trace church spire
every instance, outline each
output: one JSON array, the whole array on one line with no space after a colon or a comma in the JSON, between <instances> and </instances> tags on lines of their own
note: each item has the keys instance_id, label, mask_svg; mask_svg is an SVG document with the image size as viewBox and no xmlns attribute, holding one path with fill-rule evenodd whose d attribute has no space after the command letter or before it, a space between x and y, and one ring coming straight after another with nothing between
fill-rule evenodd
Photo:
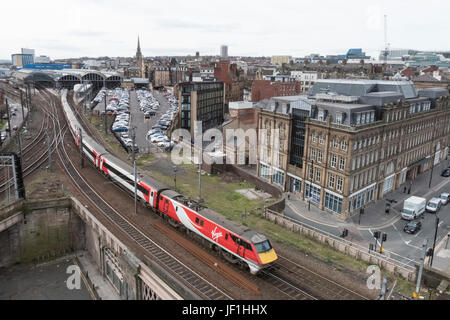
<instances>
[{"instance_id":1,"label":"church spire","mask_svg":"<svg viewBox=\"0 0 450 320\"><path fill-rule=\"evenodd\" d=\"M137 53L141 53L140 43L139 36L138 37L138 42L137 49Z\"/></svg>"}]
</instances>

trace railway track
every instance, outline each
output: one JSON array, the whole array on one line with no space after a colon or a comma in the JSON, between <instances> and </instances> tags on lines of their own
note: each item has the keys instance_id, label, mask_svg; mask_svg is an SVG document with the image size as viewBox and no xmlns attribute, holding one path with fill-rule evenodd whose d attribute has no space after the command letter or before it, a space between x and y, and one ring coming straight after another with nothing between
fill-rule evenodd
<instances>
[{"instance_id":1,"label":"railway track","mask_svg":"<svg viewBox=\"0 0 450 320\"><path fill-rule=\"evenodd\" d=\"M42 148L42 140L44 140L46 136L46 132L45 129L51 125L50 117L46 114L37 134L32 141L25 146L22 150L22 158L23 176L24 178L29 175L35 171L40 167L47 161L48 153L48 147ZM8 177L8 175L5 171L5 167L0 169L0 194L4 192L10 188L13 184L13 178ZM51 142L51 148L53 152L56 148L54 139ZM14 152L18 153L18 151L12 148Z\"/></svg>"},{"instance_id":2,"label":"railway track","mask_svg":"<svg viewBox=\"0 0 450 320\"><path fill-rule=\"evenodd\" d=\"M295 298L297 294L293 288L300 288L316 299L325 300L369 300L369 298L328 278L321 275L316 272L297 263L285 257L278 255L279 258L270 274L275 285L288 296Z\"/></svg>"},{"instance_id":3,"label":"railway track","mask_svg":"<svg viewBox=\"0 0 450 320\"><path fill-rule=\"evenodd\" d=\"M64 137L68 130L63 133L58 116L53 116L58 113L53 101L52 106L53 110L47 110L51 117L54 124L53 129L54 141L58 141L56 151L61 164L63 168L79 191L86 197L92 205L96 208L111 222L120 230L147 252L147 253L168 272L187 286L201 298L211 300L228 300L233 298L231 296L210 282L156 243L148 237L105 201L90 185L83 177L74 163L68 152L64 143L64 139L58 140L58 136ZM69 145L74 143L69 136L71 141Z\"/></svg>"}]
</instances>

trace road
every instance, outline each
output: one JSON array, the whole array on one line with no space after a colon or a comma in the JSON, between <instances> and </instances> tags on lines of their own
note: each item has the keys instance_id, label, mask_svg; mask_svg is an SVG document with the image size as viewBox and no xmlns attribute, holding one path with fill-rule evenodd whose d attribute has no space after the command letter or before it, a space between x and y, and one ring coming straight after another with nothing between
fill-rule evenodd
<instances>
[{"instance_id":1,"label":"road","mask_svg":"<svg viewBox=\"0 0 450 320\"><path fill-rule=\"evenodd\" d=\"M11 129L10 133L14 139L16 132L12 129L16 124L19 128L23 120L22 113L22 109L20 103L13 103L9 102L10 110L10 123ZM5 140L1 143L4 144L8 142L10 138L8 133L6 133L6 140ZM16 115L13 115L13 111L12 111L15 106L17 108ZM0 132L5 132L4 128L8 125L8 121ZM27 108L24 108L25 115L26 117L27 112Z\"/></svg>"},{"instance_id":2,"label":"road","mask_svg":"<svg viewBox=\"0 0 450 320\"><path fill-rule=\"evenodd\" d=\"M435 229L436 215L431 213L424 213L420 221L422 222L422 229L417 233L413 235L405 233L403 230L408 221L401 219L399 215L394 215L385 223L375 221L373 226L383 224L383 226L377 228L365 227L361 227L356 223L346 221L338 222L334 221L330 218L329 223L323 222L328 220L322 217L328 213L314 213L317 219L311 219L314 215L309 216L304 212L302 216L289 205L285 209L286 216L312 227L335 236L339 236L344 228L349 229L349 235L346 239L365 248L369 248L369 244L376 244L373 235L375 231L380 231L387 234L387 240L383 245L386 254L410 266L414 266L416 262L419 262L422 255L422 245L425 238L428 238L428 247L432 247L436 228ZM411 195L424 197L428 200L439 195L443 192L450 193L450 178L441 177L440 175L443 169L448 165L448 161L444 160L441 164L437 165L433 172L431 188L428 188L430 171L427 171L420 175L413 183ZM440 220L438 227L438 231L436 241L436 246L450 231L450 203L440 209L438 216ZM385 213L366 212L362 219L367 221L369 214L375 214L379 217ZM399 201L393 206L395 210L400 211L404 201ZM380 247L379 241L376 248ZM386 198L392 197L387 194ZM315 207L311 209L318 211ZM385 200L379 200L384 203ZM410 196L405 194L406 197Z\"/></svg>"}]
</instances>

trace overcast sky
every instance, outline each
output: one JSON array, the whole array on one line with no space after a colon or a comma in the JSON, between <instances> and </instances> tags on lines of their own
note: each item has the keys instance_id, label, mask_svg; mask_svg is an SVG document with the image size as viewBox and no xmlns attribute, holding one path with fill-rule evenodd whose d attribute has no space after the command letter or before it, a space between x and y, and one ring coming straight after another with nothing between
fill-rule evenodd
<instances>
[{"instance_id":1,"label":"overcast sky","mask_svg":"<svg viewBox=\"0 0 450 320\"><path fill-rule=\"evenodd\" d=\"M297 57L312 53L331 54L345 53L351 47L362 48L372 56L384 47L384 14L388 15L388 40L392 48L409 48L421 50L450 50L450 0L397 0L375 1L353 0L346 1L324 0L220 0L94 0L22 0L17 1L2 1L0 59L9 59L23 47L36 49L36 55L47 55L54 59L85 56L135 56L137 36L140 36L143 56L172 55L194 55L197 50L202 55L219 55L220 45L227 44L229 55L255 56L290 55Z\"/></svg>"}]
</instances>

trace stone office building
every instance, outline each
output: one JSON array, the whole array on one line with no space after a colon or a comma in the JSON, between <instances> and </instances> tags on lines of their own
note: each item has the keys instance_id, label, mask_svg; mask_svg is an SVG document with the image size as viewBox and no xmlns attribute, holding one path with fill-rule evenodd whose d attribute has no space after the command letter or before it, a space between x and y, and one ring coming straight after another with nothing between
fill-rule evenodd
<instances>
[{"instance_id":1,"label":"stone office building","mask_svg":"<svg viewBox=\"0 0 450 320\"><path fill-rule=\"evenodd\" d=\"M264 178L263 173L283 171L285 179L279 186L283 191L289 191L319 207L344 219L364 206L376 200L384 198L387 193L400 187L409 180L413 180L417 175L442 161L448 153L450 130L450 108L448 91L438 88L431 88L417 91L411 82L366 80L318 80L311 89L308 97L303 97L304 109L310 108L310 117L295 116L295 108L290 110L286 116L290 131L300 130L298 135L290 134L288 144L291 148L284 153L288 158L286 165L276 168L268 164L258 170L259 175ZM300 132L304 126L304 137ZM262 111L260 117L265 116Z\"/></svg>"}]
</instances>

